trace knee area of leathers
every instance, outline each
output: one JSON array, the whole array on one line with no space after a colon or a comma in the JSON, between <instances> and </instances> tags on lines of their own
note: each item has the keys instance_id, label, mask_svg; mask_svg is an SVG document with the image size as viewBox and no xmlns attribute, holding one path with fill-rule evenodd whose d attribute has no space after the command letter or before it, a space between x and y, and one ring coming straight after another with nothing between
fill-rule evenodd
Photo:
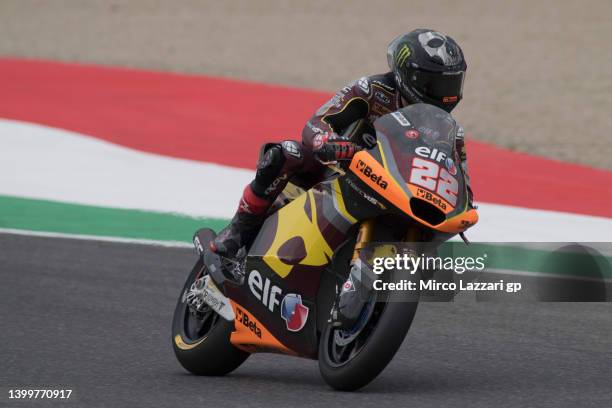
<instances>
[{"instance_id":1,"label":"knee area of leathers","mask_svg":"<svg viewBox=\"0 0 612 408\"><path fill-rule=\"evenodd\" d=\"M291 140L286 140L288 141L283 141L280 145L286 169L291 170L296 169L301 167L304 161L304 153L302 143Z\"/></svg>"},{"instance_id":2,"label":"knee area of leathers","mask_svg":"<svg viewBox=\"0 0 612 408\"><path fill-rule=\"evenodd\" d=\"M255 178L251 184L251 188L256 195L263 198L266 197L266 190L281 173L285 160L282 150L279 144L268 144L263 147L258 164Z\"/></svg>"},{"instance_id":3,"label":"knee area of leathers","mask_svg":"<svg viewBox=\"0 0 612 408\"><path fill-rule=\"evenodd\" d=\"M289 140L278 144L264 146L265 150L261 156L258 166L258 170L269 169L279 170L284 167L288 170L299 168L302 164L304 160L304 154L302 145L298 142Z\"/></svg>"},{"instance_id":4,"label":"knee area of leathers","mask_svg":"<svg viewBox=\"0 0 612 408\"><path fill-rule=\"evenodd\" d=\"M285 159L280 145L276 144L266 148L266 149L261 155L259 161L257 165L257 172L269 173L280 170L284 163Z\"/></svg>"}]
</instances>

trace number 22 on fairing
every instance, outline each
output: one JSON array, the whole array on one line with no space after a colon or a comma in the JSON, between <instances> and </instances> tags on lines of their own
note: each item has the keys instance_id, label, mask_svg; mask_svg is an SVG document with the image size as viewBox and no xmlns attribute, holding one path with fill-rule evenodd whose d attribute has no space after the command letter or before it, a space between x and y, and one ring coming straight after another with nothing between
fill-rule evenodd
<instances>
[{"instance_id":1,"label":"number 22 on fairing","mask_svg":"<svg viewBox=\"0 0 612 408\"><path fill-rule=\"evenodd\" d=\"M412 169L410 177L410 183L418 185L438 194L453 206L457 205L456 204L459 185L457 181L445 168L441 168L437 163L420 158L414 157L412 164Z\"/></svg>"}]
</instances>

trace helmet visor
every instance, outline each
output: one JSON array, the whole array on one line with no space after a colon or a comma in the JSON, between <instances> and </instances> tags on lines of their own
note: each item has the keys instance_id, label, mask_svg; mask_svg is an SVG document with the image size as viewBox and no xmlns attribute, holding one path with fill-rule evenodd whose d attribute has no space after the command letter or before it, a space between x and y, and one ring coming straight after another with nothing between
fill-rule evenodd
<instances>
[{"instance_id":1,"label":"helmet visor","mask_svg":"<svg viewBox=\"0 0 612 408\"><path fill-rule=\"evenodd\" d=\"M423 95L446 104L452 104L456 103L461 99L465 72L461 71L449 73L437 73L419 70L416 70L410 74L409 80L413 88Z\"/></svg>"}]
</instances>

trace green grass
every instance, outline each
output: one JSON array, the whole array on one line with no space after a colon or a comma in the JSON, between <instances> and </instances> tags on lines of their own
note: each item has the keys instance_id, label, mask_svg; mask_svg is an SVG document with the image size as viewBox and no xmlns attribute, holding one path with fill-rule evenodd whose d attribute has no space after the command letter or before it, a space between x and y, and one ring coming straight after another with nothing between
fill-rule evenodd
<instances>
[{"instance_id":1,"label":"green grass","mask_svg":"<svg viewBox=\"0 0 612 408\"><path fill-rule=\"evenodd\" d=\"M224 219L191 217L177 214L125 209L108 208L41 200L28 199L6 196L0 196L0 228L4 228L72 234L116 237L168 241L177 241L190 242L194 232L199 228L208 227L217 231L226 225L228 221Z\"/></svg>"}]
</instances>

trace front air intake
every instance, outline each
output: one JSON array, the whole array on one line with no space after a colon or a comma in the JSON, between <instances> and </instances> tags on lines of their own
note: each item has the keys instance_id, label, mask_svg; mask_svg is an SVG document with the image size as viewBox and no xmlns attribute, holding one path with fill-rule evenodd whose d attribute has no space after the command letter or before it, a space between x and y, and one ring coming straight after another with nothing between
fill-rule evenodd
<instances>
[{"instance_id":1,"label":"front air intake","mask_svg":"<svg viewBox=\"0 0 612 408\"><path fill-rule=\"evenodd\" d=\"M445 221L446 217L444 213L434 205L426 201L414 197L410 199L410 207L413 215L421 220L426 222L431 225L437 225Z\"/></svg>"}]
</instances>

